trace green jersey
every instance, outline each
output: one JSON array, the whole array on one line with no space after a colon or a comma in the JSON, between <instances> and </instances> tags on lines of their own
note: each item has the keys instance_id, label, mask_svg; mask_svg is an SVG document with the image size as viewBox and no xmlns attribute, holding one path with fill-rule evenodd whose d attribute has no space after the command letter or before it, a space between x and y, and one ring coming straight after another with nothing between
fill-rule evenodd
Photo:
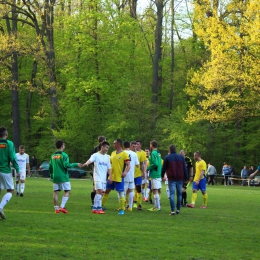
<instances>
[{"instance_id":1,"label":"green jersey","mask_svg":"<svg viewBox=\"0 0 260 260\"><path fill-rule=\"evenodd\" d=\"M13 142L5 139L0 139L0 172L8 174L11 173L11 168L10 164L11 162L13 166L16 170L18 174L20 170L17 162L15 150Z\"/></svg>"},{"instance_id":2,"label":"green jersey","mask_svg":"<svg viewBox=\"0 0 260 260\"><path fill-rule=\"evenodd\" d=\"M150 153L149 164L149 168L148 166L147 170L150 171L149 177L152 179L161 178L162 164L161 156L159 152L157 150L153 150L151 154Z\"/></svg>"},{"instance_id":3,"label":"green jersey","mask_svg":"<svg viewBox=\"0 0 260 260\"><path fill-rule=\"evenodd\" d=\"M68 182L70 181L68 172L68 168L78 167L78 163L70 163L69 161L69 157L65 152L59 151L57 151L51 155L49 171L50 172L50 176L53 182L55 183L59 183Z\"/></svg>"}]
</instances>

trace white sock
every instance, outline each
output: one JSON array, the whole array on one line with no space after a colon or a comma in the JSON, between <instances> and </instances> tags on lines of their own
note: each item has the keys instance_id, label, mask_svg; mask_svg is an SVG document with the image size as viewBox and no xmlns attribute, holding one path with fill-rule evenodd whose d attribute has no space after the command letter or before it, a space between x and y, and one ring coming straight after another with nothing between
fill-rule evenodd
<instances>
[{"instance_id":1,"label":"white sock","mask_svg":"<svg viewBox=\"0 0 260 260\"><path fill-rule=\"evenodd\" d=\"M132 208L133 206L134 192L135 191L133 191L129 193L129 208Z\"/></svg>"},{"instance_id":2,"label":"white sock","mask_svg":"<svg viewBox=\"0 0 260 260\"><path fill-rule=\"evenodd\" d=\"M16 184L16 192L19 192L19 184L20 183Z\"/></svg>"},{"instance_id":3,"label":"white sock","mask_svg":"<svg viewBox=\"0 0 260 260\"><path fill-rule=\"evenodd\" d=\"M20 187L22 195L24 193L25 185L25 183L21 183Z\"/></svg>"},{"instance_id":4,"label":"white sock","mask_svg":"<svg viewBox=\"0 0 260 260\"><path fill-rule=\"evenodd\" d=\"M93 207L96 209L97 207L98 209L98 204L97 195L99 194L95 194Z\"/></svg>"},{"instance_id":5,"label":"white sock","mask_svg":"<svg viewBox=\"0 0 260 260\"><path fill-rule=\"evenodd\" d=\"M145 190L143 189L141 190L142 196L143 197L145 197Z\"/></svg>"},{"instance_id":6,"label":"white sock","mask_svg":"<svg viewBox=\"0 0 260 260\"><path fill-rule=\"evenodd\" d=\"M170 198L170 192L168 186L166 186L166 193L168 198Z\"/></svg>"},{"instance_id":7,"label":"white sock","mask_svg":"<svg viewBox=\"0 0 260 260\"><path fill-rule=\"evenodd\" d=\"M160 209L160 201L159 194L155 194L157 195L154 195L154 200L155 202L154 201L154 206L159 209Z\"/></svg>"},{"instance_id":8,"label":"white sock","mask_svg":"<svg viewBox=\"0 0 260 260\"><path fill-rule=\"evenodd\" d=\"M59 207L64 208L65 208L65 206L69 198L70 197L67 197L63 196L62 199L61 206Z\"/></svg>"},{"instance_id":9,"label":"white sock","mask_svg":"<svg viewBox=\"0 0 260 260\"><path fill-rule=\"evenodd\" d=\"M54 209L57 210L60 208L58 206L54 206Z\"/></svg>"},{"instance_id":10,"label":"white sock","mask_svg":"<svg viewBox=\"0 0 260 260\"><path fill-rule=\"evenodd\" d=\"M148 199L149 197L150 189L148 188L146 188L146 193L145 198Z\"/></svg>"},{"instance_id":11,"label":"white sock","mask_svg":"<svg viewBox=\"0 0 260 260\"><path fill-rule=\"evenodd\" d=\"M102 208L102 195L100 194L96 194L95 198L97 195L97 200L96 198L97 204L97 208L100 209Z\"/></svg>"},{"instance_id":12,"label":"white sock","mask_svg":"<svg viewBox=\"0 0 260 260\"><path fill-rule=\"evenodd\" d=\"M8 192L3 196L1 203L0 204L0 209L3 209L8 202L9 202L12 197L12 193Z\"/></svg>"}]
</instances>

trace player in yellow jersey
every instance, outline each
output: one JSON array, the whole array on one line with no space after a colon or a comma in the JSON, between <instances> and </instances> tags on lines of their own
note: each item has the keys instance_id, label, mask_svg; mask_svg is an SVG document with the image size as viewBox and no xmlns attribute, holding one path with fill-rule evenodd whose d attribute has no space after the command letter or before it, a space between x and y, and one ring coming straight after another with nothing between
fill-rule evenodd
<instances>
[{"instance_id":1,"label":"player in yellow jersey","mask_svg":"<svg viewBox=\"0 0 260 260\"><path fill-rule=\"evenodd\" d=\"M124 215L125 194L124 193L124 177L126 176L130 169L130 162L129 155L123 150L122 146L122 142L120 139L116 139L113 143L113 145L115 149L112 153L110 157L111 164L112 180L114 182L110 183L108 180L106 187L106 191L102 199L102 206L104 207L106 201L107 201L110 191L115 189L118 193L119 201L120 205L119 210L119 215Z\"/></svg>"},{"instance_id":2,"label":"player in yellow jersey","mask_svg":"<svg viewBox=\"0 0 260 260\"><path fill-rule=\"evenodd\" d=\"M138 157L138 160L140 164L140 167L135 169L135 196L134 205L135 209L137 207L138 210L142 210L142 196L141 189L142 181L146 174L147 168L147 160L145 150L144 152L141 148L142 146L142 142L139 140L137 141L136 142L136 153Z\"/></svg>"},{"instance_id":3,"label":"player in yellow jersey","mask_svg":"<svg viewBox=\"0 0 260 260\"><path fill-rule=\"evenodd\" d=\"M200 152L195 152L194 154L194 158L196 162L196 171L195 176L193 182L193 189L192 200L191 204L186 205L191 208L194 208L197 197L197 191L200 189L203 195L203 206L199 207L204 209L208 208L207 207L208 196L206 190L206 172L207 166L205 161L201 159L201 155Z\"/></svg>"}]
</instances>

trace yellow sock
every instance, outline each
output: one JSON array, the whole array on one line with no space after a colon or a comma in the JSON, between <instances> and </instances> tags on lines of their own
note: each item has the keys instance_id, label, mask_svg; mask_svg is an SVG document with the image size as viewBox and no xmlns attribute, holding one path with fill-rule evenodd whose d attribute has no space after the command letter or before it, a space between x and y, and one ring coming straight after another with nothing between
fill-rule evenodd
<instances>
[{"instance_id":1,"label":"yellow sock","mask_svg":"<svg viewBox=\"0 0 260 260\"><path fill-rule=\"evenodd\" d=\"M129 194L126 194L126 205L129 205Z\"/></svg>"},{"instance_id":2,"label":"yellow sock","mask_svg":"<svg viewBox=\"0 0 260 260\"><path fill-rule=\"evenodd\" d=\"M208 198L208 196L206 192L203 196L203 205L206 206L207 206Z\"/></svg>"},{"instance_id":3,"label":"yellow sock","mask_svg":"<svg viewBox=\"0 0 260 260\"><path fill-rule=\"evenodd\" d=\"M194 203L194 206L197 198L197 193L192 193L192 199L191 197L192 203L193 205Z\"/></svg>"},{"instance_id":4,"label":"yellow sock","mask_svg":"<svg viewBox=\"0 0 260 260\"><path fill-rule=\"evenodd\" d=\"M123 210L126 208L124 206L125 202L125 197L121 197L120 200L120 209Z\"/></svg>"},{"instance_id":5,"label":"yellow sock","mask_svg":"<svg viewBox=\"0 0 260 260\"><path fill-rule=\"evenodd\" d=\"M102 206L103 208L108 198L108 195L110 195L105 193L102 198Z\"/></svg>"},{"instance_id":6,"label":"yellow sock","mask_svg":"<svg viewBox=\"0 0 260 260\"><path fill-rule=\"evenodd\" d=\"M150 189L149 196L149 200L152 200L153 194L151 190Z\"/></svg>"},{"instance_id":7,"label":"yellow sock","mask_svg":"<svg viewBox=\"0 0 260 260\"><path fill-rule=\"evenodd\" d=\"M137 201L138 205L141 205L142 203L142 194L141 193L137 193Z\"/></svg>"},{"instance_id":8,"label":"yellow sock","mask_svg":"<svg viewBox=\"0 0 260 260\"><path fill-rule=\"evenodd\" d=\"M132 201L136 202L137 200L137 193L135 189L134 192L134 200Z\"/></svg>"}]
</instances>

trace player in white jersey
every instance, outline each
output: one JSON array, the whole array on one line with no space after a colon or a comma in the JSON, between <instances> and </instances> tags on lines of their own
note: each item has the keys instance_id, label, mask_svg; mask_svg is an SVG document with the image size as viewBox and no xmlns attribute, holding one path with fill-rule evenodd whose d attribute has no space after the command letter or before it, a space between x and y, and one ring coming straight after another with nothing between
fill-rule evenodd
<instances>
[{"instance_id":1,"label":"player in white jersey","mask_svg":"<svg viewBox=\"0 0 260 260\"><path fill-rule=\"evenodd\" d=\"M127 204L126 208L128 211L132 211L133 206L134 192L135 185L134 180L134 175L136 166L138 169L139 165L139 162L138 157L136 153L130 150L130 142L126 141L125 141L123 145L124 147L124 151L129 155L130 161L130 169L124 179L124 188L126 196L126 204ZM134 140L131 144L136 143Z\"/></svg>"},{"instance_id":2,"label":"player in white jersey","mask_svg":"<svg viewBox=\"0 0 260 260\"><path fill-rule=\"evenodd\" d=\"M16 174L16 191L17 197L19 194L22 198L24 196L25 184L26 175L26 171L28 171L28 175L30 176L30 170L29 159L29 155L25 153L25 147L22 145L20 145L19 148L19 153L16 153L17 162L19 166L20 170L20 174Z\"/></svg>"},{"instance_id":3,"label":"player in white jersey","mask_svg":"<svg viewBox=\"0 0 260 260\"><path fill-rule=\"evenodd\" d=\"M110 160L110 156L107 153L109 149L110 144L106 141L101 142L101 148L99 152L92 154L90 158L83 166L87 166L92 163L94 163L94 171L93 173L94 187L96 194L94 198L94 204L92 209L92 213L97 214L105 214L105 213L102 208L102 196L103 192L106 190L107 176L108 173L109 177L109 182L112 183L111 166Z\"/></svg>"}]
</instances>

